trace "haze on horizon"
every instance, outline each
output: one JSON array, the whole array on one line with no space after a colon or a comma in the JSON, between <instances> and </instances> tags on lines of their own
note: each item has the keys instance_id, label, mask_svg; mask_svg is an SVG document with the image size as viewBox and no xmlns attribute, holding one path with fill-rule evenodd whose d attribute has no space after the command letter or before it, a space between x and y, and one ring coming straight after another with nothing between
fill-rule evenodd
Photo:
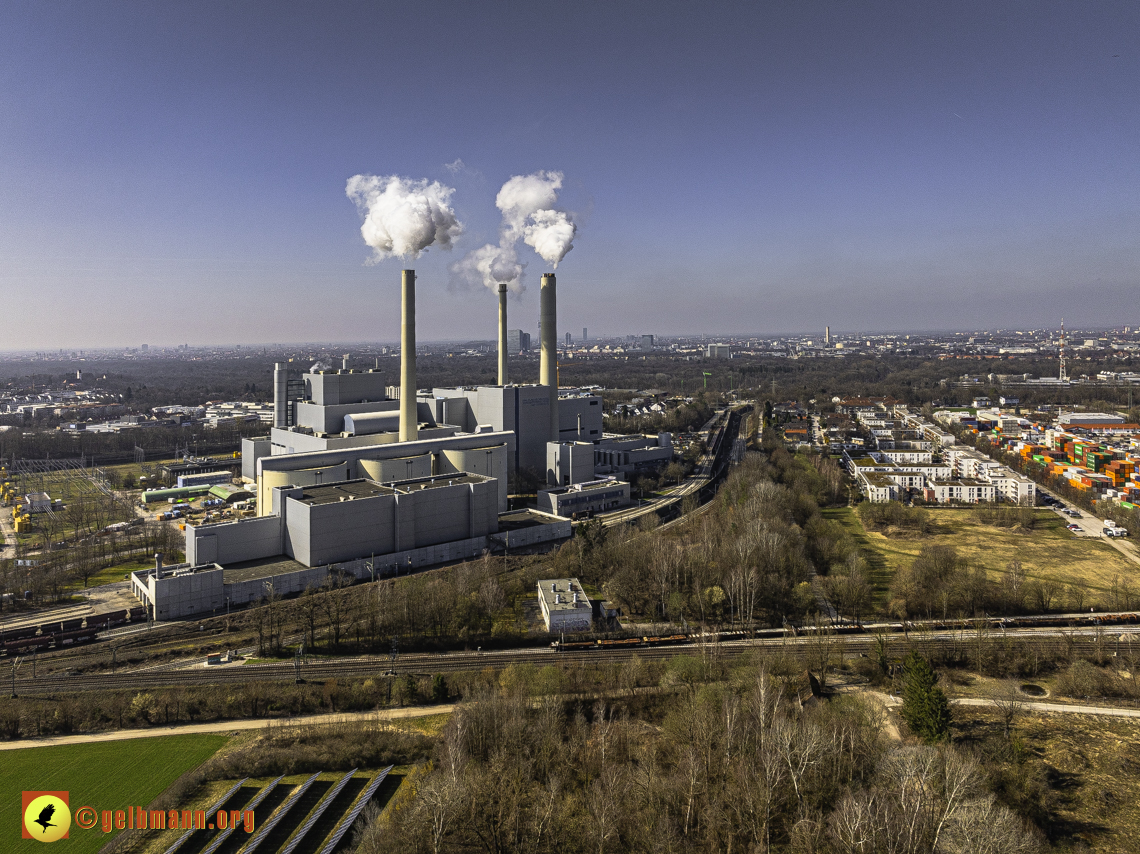
<instances>
[{"instance_id":1,"label":"haze on horizon","mask_svg":"<svg viewBox=\"0 0 1140 854\"><path fill-rule=\"evenodd\" d=\"M1135 296L1140 290L1140 56L1135 45L1140 7L1131 2L725 3L698 14L692 4L643 2L582 6L505 3L42 3L25 0L0 6L0 274L5 350L173 343L396 340L399 324L399 269L417 269L420 340L492 338L496 305L487 289L448 272L467 253L501 239L497 192L511 177L555 170L564 175L558 202L579 228L558 270L560 326L577 334L756 332L1010 328L1140 325ZM447 252L434 245L413 262L392 258L373 264L345 183L354 175L393 175L445 185L462 229ZM512 328L536 326L538 278L550 266L519 240L523 292L512 301Z\"/></svg>"}]
</instances>

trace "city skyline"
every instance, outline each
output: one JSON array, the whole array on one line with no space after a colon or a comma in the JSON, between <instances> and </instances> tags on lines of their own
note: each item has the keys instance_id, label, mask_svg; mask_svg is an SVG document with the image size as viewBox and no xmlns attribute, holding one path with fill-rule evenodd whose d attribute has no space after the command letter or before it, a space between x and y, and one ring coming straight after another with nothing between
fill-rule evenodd
<instances>
[{"instance_id":1,"label":"city skyline","mask_svg":"<svg viewBox=\"0 0 1140 854\"><path fill-rule=\"evenodd\" d=\"M426 12L390 4L341 3L321 10L301 4L101 5L24 3L0 10L0 152L0 289L7 307L6 350L110 347L165 340L211 344L319 340L393 341L397 338L399 269L418 269L421 340L488 339L495 333L495 297L448 269L500 233L496 194L509 178L550 170L564 174L558 205L579 224L573 247L558 266L561 326L612 335L639 330L660 335L789 334L806 330L911 331L1053 327L1064 314L1071 329L1137 325L1120 311L1137 288L1137 59L1128 37L1140 17L1132 4L969 4L921 9L905 3L764 5L728 4L696 20L684 5L631 3L581 10L494 4L438 4ZM416 260L392 258L373 265L344 182L360 174L401 176L446 185L462 230L449 253L433 247ZM524 292L511 301L512 327L534 327L539 276L550 266L520 242Z\"/></svg>"}]
</instances>

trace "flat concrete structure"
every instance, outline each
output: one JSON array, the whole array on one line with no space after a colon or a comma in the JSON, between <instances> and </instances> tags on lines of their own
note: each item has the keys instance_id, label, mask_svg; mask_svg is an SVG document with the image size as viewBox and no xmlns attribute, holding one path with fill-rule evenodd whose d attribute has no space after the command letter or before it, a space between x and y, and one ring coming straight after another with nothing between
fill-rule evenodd
<instances>
[{"instance_id":1,"label":"flat concrete structure","mask_svg":"<svg viewBox=\"0 0 1140 854\"><path fill-rule=\"evenodd\" d=\"M588 631L592 626L593 609L577 578L567 579L545 579L537 582L540 608L548 632L573 632Z\"/></svg>"},{"instance_id":2,"label":"flat concrete structure","mask_svg":"<svg viewBox=\"0 0 1140 854\"><path fill-rule=\"evenodd\" d=\"M307 487L297 500L310 505L317 505L361 498L374 497L380 495L392 495L396 493L396 489L368 480L358 480L321 486Z\"/></svg>"},{"instance_id":3,"label":"flat concrete structure","mask_svg":"<svg viewBox=\"0 0 1140 854\"><path fill-rule=\"evenodd\" d=\"M266 578L307 569L303 564L285 555L271 557L239 562L223 568L223 583L228 584L233 584Z\"/></svg>"}]
</instances>

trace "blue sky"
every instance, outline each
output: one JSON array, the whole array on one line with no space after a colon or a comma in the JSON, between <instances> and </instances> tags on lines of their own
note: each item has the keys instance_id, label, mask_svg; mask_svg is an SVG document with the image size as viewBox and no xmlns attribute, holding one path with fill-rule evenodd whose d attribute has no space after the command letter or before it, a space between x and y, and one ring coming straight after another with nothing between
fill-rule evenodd
<instances>
[{"instance_id":1,"label":"blue sky","mask_svg":"<svg viewBox=\"0 0 1140 854\"><path fill-rule=\"evenodd\" d=\"M956 2L549 3L9 2L0 5L0 280L6 349L151 344L397 339L399 269L418 270L420 339L492 337L496 300L482 288L451 284L447 266L498 235L495 193L509 177L546 169L565 173L561 203L579 222L576 245L559 267L560 325L575 334L691 333L909 330L1000 327L1140 325L1140 52L1140 3ZM345 194L345 180L358 172L438 180L454 188L454 209L467 230L453 250L367 266L360 216ZM526 292L512 304L512 326L536 327L538 278L548 266L524 245Z\"/></svg>"}]
</instances>

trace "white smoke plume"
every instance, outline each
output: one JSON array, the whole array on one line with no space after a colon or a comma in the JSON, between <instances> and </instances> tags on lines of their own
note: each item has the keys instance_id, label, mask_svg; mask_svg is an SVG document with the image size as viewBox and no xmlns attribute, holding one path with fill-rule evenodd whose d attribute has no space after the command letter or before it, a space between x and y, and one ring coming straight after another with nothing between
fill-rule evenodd
<instances>
[{"instance_id":1,"label":"white smoke plume","mask_svg":"<svg viewBox=\"0 0 1140 854\"><path fill-rule=\"evenodd\" d=\"M556 269L558 264L572 247L572 243L577 228L566 213L554 210L540 210L532 214L524 232L524 242L535 250L539 255Z\"/></svg>"},{"instance_id":2,"label":"white smoke plume","mask_svg":"<svg viewBox=\"0 0 1140 854\"><path fill-rule=\"evenodd\" d=\"M526 265L518 260L516 245L520 238L555 268L570 250L577 228L569 214L555 209L564 175L555 171L540 171L530 175L512 176L501 188L496 198L496 205L502 213L499 245L487 244L473 251L450 268L453 275L474 282L480 282L494 292L499 283L505 283L517 294L523 290L521 278Z\"/></svg>"},{"instance_id":3,"label":"white smoke plume","mask_svg":"<svg viewBox=\"0 0 1140 854\"><path fill-rule=\"evenodd\" d=\"M347 180L346 195L356 204L364 219L361 230L364 240L374 251L370 264L395 256L410 259L418 258L422 252L433 244L446 249L464 231L450 203L454 189L433 181L411 179L398 176L381 176L358 174Z\"/></svg>"},{"instance_id":4,"label":"white smoke plume","mask_svg":"<svg viewBox=\"0 0 1140 854\"><path fill-rule=\"evenodd\" d=\"M496 292L498 283L505 283L512 292L519 294L523 289L521 278L525 265L520 262L513 245L501 246L493 244L487 244L482 247L471 251L461 260L451 265L449 269L453 276L472 283L480 283Z\"/></svg>"}]
</instances>

